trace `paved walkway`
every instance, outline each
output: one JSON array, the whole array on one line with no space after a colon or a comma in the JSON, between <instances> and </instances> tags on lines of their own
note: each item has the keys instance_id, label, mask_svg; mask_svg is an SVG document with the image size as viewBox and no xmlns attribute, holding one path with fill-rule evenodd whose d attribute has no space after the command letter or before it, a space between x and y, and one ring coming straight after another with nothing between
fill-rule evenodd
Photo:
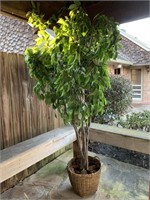
<instances>
[{"instance_id":1,"label":"paved walkway","mask_svg":"<svg viewBox=\"0 0 150 200\"><path fill-rule=\"evenodd\" d=\"M150 111L150 104L140 105L142 104L134 104L133 103L132 108L129 109L130 114L132 112L143 112L145 110Z\"/></svg>"},{"instance_id":2,"label":"paved walkway","mask_svg":"<svg viewBox=\"0 0 150 200\"><path fill-rule=\"evenodd\" d=\"M148 170L128 164L120 162L111 158L106 157L101 155L97 155L101 159L102 167L100 182L98 190L96 194L87 198L81 198L73 192L66 171L66 163L71 159L72 155L72 151L70 150L45 166L38 171L38 172L27 178L22 182L13 188L8 190L1 195L1 200L40 200L61 200L77 200L81 199L88 200L148 200L148 178L149 180L148 174ZM96 155L92 153L92 155Z\"/></svg>"}]
</instances>

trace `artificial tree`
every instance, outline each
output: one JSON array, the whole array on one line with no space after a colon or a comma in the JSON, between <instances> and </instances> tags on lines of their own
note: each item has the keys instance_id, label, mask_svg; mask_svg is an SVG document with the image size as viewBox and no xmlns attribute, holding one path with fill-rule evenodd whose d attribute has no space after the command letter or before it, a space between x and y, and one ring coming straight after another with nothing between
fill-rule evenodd
<instances>
[{"instance_id":1,"label":"artificial tree","mask_svg":"<svg viewBox=\"0 0 150 200\"><path fill-rule=\"evenodd\" d=\"M106 102L104 95L104 90L110 86L110 84L107 67L107 61L111 58L116 59L118 46L120 38L119 32L117 28L117 23L103 15L97 15L91 20L88 15L81 6L79 2L76 2L69 7L69 15L64 18L58 18L57 25L53 27L56 38L52 39L45 30L52 23L49 21L44 22L43 15L38 15L34 12L32 12L29 18L29 23L38 29L38 37L36 40L36 45L25 50L25 60L28 65L30 75L35 81L34 90L38 97L54 108L58 110L65 124L71 124L74 128L79 148L81 165L81 173L86 173L88 169L88 152L89 130L91 118L99 113L103 113Z\"/></svg>"}]
</instances>

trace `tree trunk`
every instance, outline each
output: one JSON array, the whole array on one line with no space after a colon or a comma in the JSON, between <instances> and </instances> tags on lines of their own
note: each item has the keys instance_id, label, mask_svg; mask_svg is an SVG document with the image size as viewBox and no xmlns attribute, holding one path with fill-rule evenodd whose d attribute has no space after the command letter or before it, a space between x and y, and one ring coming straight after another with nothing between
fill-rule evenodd
<instances>
[{"instance_id":1,"label":"tree trunk","mask_svg":"<svg viewBox=\"0 0 150 200\"><path fill-rule=\"evenodd\" d=\"M89 127L88 125L84 126L83 126L78 129L76 125L73 125L76 133L76 137L77 139L75 147L76 148L77 156L80 160L80 168L82 169L83 173L87 173L88 168L89 164L88 159L88 151L89 135ZM77 149L78 147L78 151Z\"/></svg>"}]
</instances>

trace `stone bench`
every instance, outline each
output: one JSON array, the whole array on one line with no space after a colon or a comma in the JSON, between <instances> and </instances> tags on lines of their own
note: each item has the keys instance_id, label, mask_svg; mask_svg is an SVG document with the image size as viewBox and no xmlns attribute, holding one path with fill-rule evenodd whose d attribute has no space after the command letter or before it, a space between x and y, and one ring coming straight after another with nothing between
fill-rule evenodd
<instances>
[{"instance_id":1,"label":"stone bench","mask_svg":"<svg viewBox=\"0 0 150 200\"><path fill-rule=\"evenodd\" d=\"M33 138L17 144L8 148L1 150L0 175L0 183L6 180L20 172L35 164L36 163L66 146L74 142L73 148L74 146L74 156L77 152L78 155L78 148L76 144L76 136L73 128L70 125L69 127L59 128L43 134ZM150 154L150 138L149 133L144 133L144 132L126 129L104 125L92 123L90 130L90 141L95 141L131 150L147 154Z\"/></svg>"},{"instance_id":2,"label":"stone bench","mask_svg":"<svg viewBox=\"0 0 150 200\"><path fill-rule=\"evenodd\" d=\"M67 127L59 128L56 129L43 134L27 140L23 142L17 144L5 149L1 150L0 165L0 183L6 180L20 172L24 170L41 160L54 153L64 147L72 143L76 140L76 138L74 130L71 126Z\"/></svg>"}]
</instances>

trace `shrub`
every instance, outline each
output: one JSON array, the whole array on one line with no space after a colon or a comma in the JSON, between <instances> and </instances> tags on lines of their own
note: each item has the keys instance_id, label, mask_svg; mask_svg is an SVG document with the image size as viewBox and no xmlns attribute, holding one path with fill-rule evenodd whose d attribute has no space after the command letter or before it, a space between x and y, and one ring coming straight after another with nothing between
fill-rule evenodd
<instances>
[{"instance_id":1,"label":"shrub","mask_svg":"<svg viewBox=\"0 0 150 200\"><path fill-rule=\"evenodd\" d=\"M103 115L99 115L94 118L95 123L96 122L103 123L111 123L116 119L117 119L124 114L127 110L130 105L131 107L132 99L132 86L130 80L124 76L116 75L111 75L110 78L111 88L107 89L106 89L104 94L107 101L107 105L105 107L105 111Z\"/></svg>"},{"instance_id":2,"label":"shrub","mask_svg":"<svg viewBox=\"0 0 150 200\"><path fill-rule=\"evenodd\" d=\"M120 125L124 128L134 129L136 130L140 130L148 132L150 132L150 111L146 111L146 109L144 112L132 113L131 115L127 115L126 118L126 120L121 119L121 120L118 121L118 125Z\"/></svg>"}]
</instances>

